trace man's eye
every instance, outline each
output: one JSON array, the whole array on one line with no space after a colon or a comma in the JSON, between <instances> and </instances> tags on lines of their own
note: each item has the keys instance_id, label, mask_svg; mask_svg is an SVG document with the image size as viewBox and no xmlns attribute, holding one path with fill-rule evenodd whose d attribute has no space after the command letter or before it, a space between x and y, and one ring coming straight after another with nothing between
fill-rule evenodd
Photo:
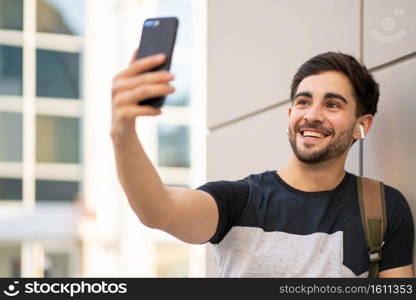
<instances>
[{"instance_id":1,"label":"man's eye","mask_svg":"<svg viewBox=\"0 0 416 300\"><path fill-rule=\"evenodd\" d=\"M333 102L330 102L326 105L330 108L339 108L340 107L337 103Z\"/></svg>"},{"instance_id":2,"label":"man's eye","mask_svg":"<svg viewBox=\"0 0 416 300\"><path fill-rule=\"evenodd\" d=\"M307 103L307 101L305 100L298 100L297 103L299 105L306 105Z\"/></svg>"}]
</instances>

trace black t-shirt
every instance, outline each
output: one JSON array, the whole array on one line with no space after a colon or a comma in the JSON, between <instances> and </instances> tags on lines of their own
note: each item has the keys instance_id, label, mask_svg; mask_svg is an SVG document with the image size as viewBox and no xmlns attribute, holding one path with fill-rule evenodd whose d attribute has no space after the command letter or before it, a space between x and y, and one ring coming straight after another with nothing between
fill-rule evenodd
<instances>
[{"instance_id":1,"label":"black t-shirt","mask_svg":"<svg viewBox=\"0 0 416 300\"><path fill-rule=\"evenodd\" d=\"M214 247L220 269L220 276L225 277L367 277L369 266L368 248L362 226L357 195L356 176L347 172L341 183L334 190L315 192L305 192L292 187L282 180L275 170L257 174L253 174L241 180L233 181L219 181L209 182L197 188L212 195L217 204L219 212L219 222L215 234L209 241ZM414 238L414 225L410 209L404 196L397 190L385 184L387 228L382 249L382 258L379 264L380 271L411 264Z\"/></svg>"}]
</instances>

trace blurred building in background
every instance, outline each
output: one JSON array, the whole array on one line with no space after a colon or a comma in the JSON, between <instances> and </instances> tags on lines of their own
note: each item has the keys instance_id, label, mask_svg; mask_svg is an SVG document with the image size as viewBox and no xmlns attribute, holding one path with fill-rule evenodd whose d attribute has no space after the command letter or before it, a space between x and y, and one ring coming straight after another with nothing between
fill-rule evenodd
<instances>
[{"instance_id":1,"label":"blurred building in background","mask_svg":"<svg viewBox=\"0 0 416 300\"><path fill-rule=\"evenodd\" d=\"M134 50L138 45L144 18L168 15L178 16L181 21L171 70L176 76L175 85L177 92L169 96L162 117L138 120L138 132L146 150L166 185L194 187L204 182L204 124L193 126L195 122L203 122L203 91L202 78L198 71L203 57L200 50L202 37L197 34L203 23L202 1L177 0L0 0L0 277L38 276L53 277L97 276L120 277L124 276L171 277L205 276L205 247L187 245L160 231L148 229L140 223L130 208L118 181L115 169L110 136L111 110L111 81L113 76L127 66Z\"/></svg>"}]
</instances>

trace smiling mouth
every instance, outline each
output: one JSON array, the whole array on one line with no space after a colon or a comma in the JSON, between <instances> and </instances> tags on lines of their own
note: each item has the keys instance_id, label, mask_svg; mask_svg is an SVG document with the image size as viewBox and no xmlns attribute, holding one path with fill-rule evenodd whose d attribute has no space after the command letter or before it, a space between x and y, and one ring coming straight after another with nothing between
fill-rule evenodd
<instances>
[{"instance_id":1,"label":"smiling mouth","mask_svg":"<svg viewBox=\"0 0 416 300\"><path fill-rule=\"evenodd\" d=\"M326 137L330 136L330 134L325 133L321 131L307 129L303 129L299 131L299 132L303 139L307 140L308 141L316 141L324 139Z\"/></svg>"}]
</instances>

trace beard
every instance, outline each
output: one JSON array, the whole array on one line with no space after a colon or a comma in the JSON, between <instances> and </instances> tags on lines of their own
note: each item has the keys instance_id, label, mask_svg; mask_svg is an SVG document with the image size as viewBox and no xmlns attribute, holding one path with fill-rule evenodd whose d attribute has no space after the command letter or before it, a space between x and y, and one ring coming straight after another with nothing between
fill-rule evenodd
<instances>
[{"instance_id":1,"label":"beard","mask_svg":"<svg viewBox=\"0 0 416 300\"><path fill-rule=\"evenodd\" d=\"M324 146L316 145L315 146L304 142L303 148L307 149L299 149L299 148L296 142L296 138L297 134L301 128L309 128L318 130L329 133L334 134L333 131L324 128L318 123L314 122L310 123L306 122L301 126L296 126L295 130L289 129L289 141L293 151L296 157L302 162L308 164L315 164L326 161L331 159L336 158L344 154L349 148L353 137L354 129L354 125L347 129L339 133L338 137L332 139L330 143ZM313 147L317 147L317 150L312 150Z\"/></svg>"}]
</instances>

